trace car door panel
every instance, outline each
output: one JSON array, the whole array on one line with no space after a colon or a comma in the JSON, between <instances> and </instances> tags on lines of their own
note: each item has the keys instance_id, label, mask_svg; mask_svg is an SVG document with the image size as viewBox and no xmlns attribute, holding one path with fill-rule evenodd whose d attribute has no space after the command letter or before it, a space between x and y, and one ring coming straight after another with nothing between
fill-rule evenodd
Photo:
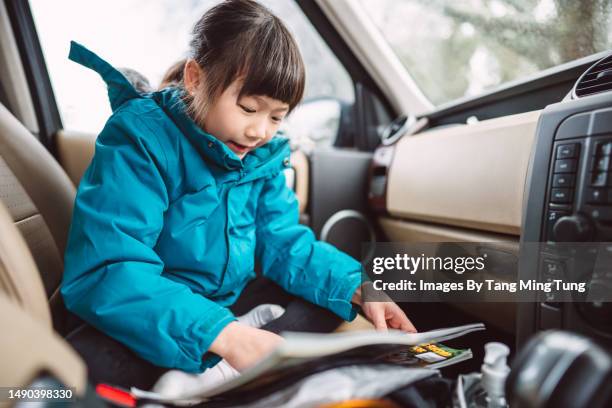
<instances>
[{"instance_id":1,"label":"car door panel","mask_svg":"<svg viewBox=\"0 0 612 408\"><path fill-rule=\"evenodd\" d=\"M309 208L311 226L317 237L321 237L322 231L327 230L324 239L358 259L362 256L362 243L371 241L373 237L373 226L371 221L366 215L368 211L366 190L368 174L372 154L349 149L329 148L327 149L317 149L310 155L310 164L311 168Z\"/></svg>"}]
</instances>

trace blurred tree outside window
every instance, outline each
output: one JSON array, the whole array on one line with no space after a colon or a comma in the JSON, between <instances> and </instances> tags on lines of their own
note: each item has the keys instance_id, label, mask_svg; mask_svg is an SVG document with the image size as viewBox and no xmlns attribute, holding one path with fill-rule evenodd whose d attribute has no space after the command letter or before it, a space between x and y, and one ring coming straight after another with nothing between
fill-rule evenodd
<instances>
[{"instance_id":1,"label":"blurred tree outside window","mask_svg":"<svg viewBox=\"0 0 612 408\"><path fill-rule=\"evenodd\" d=\"M475 96L504 83L520 79L557 65L612 48L611 0L358 0L422 91L435 106L463 97Z\"/></svg>"}]
</instances>

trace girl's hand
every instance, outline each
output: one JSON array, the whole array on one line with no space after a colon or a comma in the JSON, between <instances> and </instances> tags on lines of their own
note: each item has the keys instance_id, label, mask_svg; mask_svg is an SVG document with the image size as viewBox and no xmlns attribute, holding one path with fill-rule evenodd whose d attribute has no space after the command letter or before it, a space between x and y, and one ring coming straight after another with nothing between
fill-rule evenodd
<instances>
[{"instance_id":1,"label":"girl's hand","mask_svg":"<svg viewBox=\"0 0 612 408\"><path fill-rule=\"evenodd\" d=\"M362 301L361 292L361 287L359 287L353 296L352 302L360 305L367 319L374 324L376 330L385 331L389 328L401 330L405 332L416 333L417 331L412 323L401 309L396 303L391 301L377 302Z\"/></svg>"},{"instance_id":2,"label":"girl's hand","mask_svg":"<svg viewBox=\"0 0 612 408\"><path fill-rule=\"evenodd\" d=\"M416 333L417 331L415 327L396 303L392 302L363 302L361 306L363 311L366 316L375 326L376 330L385 331L389 328L398 329L407 332Z\"/></svg>"},{"instance_id":3,"label":"girl's hand","mask_svg":"<svg viewBox=\"0 0 612 408\"><path fill-rule=\"evenodd\" d=\"M281 344L283 338L274 333L245 325L233 321L222 330L210 347L210 351L224 358L232 367L241 372L254 365L268 355Z\"/></svg>"}]
</instances>

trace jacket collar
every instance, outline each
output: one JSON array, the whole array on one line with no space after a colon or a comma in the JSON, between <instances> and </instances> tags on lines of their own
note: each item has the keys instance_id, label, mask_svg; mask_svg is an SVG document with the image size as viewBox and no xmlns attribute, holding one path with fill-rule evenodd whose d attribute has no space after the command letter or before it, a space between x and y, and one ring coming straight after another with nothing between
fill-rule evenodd
<instances>
[{"instance_id":1,"label":"jacket collar","mask_svg":"<svg viewBox=\"0 0 612 408\"><path fill-rule=\"evenodd\" d=\"M182 89L170 87L158 92L141 94L134 88L124 75L96 54L72 40L69 58L74 61L97 72L107 84L109 98L112 110L116 110L127 101L135 98L154 99L158 104L196 148L204 159L227 171L239 171L241 175L241 181L247 181L275 173L289 166L289 157L290 151L287 138L277 136L265 145L250 152L241 160L232 150L214 136L203 131L189 116L183 98Z\"/></svg>"}]
</instances>

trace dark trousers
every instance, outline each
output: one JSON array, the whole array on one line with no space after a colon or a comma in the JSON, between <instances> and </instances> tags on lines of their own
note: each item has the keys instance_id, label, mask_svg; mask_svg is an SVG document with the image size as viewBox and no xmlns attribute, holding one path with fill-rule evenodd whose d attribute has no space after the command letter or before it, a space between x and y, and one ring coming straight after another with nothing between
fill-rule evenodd
<instances>
[{"instance_id":1,"label":"dark trousers","mask_svg":"<svg viewBox=\"0 0 612 408\"><path fill-rule=\"evenodd\" d=\"M81 356L87 365L89 382L95 384L103 382L128 388L132 386L147 390L151 388L159 377L170 369L156 366L138 356L124 345L87 324L83 324L68 335L66 339ZM268 303L282 305L285 309L285 314L261 328L278 334L282 331L298 331L324 333L333 331L341 324L342 320L331 312L287 293L281 288L272 282L264 278L258 277L247 286L235 304L229 308L237 316L241 315L261 304Z\"/></svg>"}]
</instances>

